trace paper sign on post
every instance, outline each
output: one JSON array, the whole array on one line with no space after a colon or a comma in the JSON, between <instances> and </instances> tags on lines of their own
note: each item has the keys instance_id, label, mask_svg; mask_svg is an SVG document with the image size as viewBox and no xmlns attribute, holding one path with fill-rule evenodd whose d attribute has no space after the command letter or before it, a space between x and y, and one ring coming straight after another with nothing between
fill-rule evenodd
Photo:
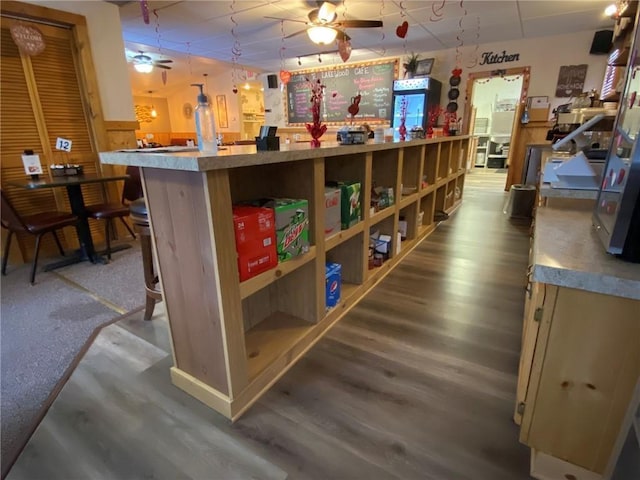
<instances>
[{"instance_id":1,"label":"paper sign on post","mask_svg":"<svg viewBox=\"0 0 640 480\"><path fill-rule=\"evenodd\" d=\"M39 155L27 155L22 155L22 160L26 174L33 175L42 174L43 172L39 157Z\"/></svg>"},{"instance_id":2,"label":"paper sign on post","mask_svg":"<svg viewBox=\"0 0 640 480\"><path fill-rule=\"evenodd\" d=\"M67 152L71 152L72 142L73 141L59 137L58 136L56 143L56 148L57 150L61 150Z\"/></svg>"}]
</instances>

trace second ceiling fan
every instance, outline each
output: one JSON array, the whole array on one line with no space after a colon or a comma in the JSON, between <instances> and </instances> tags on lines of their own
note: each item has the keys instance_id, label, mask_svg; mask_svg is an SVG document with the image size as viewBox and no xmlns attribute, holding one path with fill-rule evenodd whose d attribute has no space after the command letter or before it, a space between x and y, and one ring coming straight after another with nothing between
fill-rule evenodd
<instances>
[{"instance_id":1,"label":"second ceiling fan","mask_svg":"<svg viewBox=\"0 0 640 480\"><path fill-rule=\"evenodd\" d=\"M350 38L343 29L346 28L374 28L383 26L383 22L379 20L365 20L349 19L337 20L336 6L332 3L327 1L318 2L319 7L312 10L308 13L308 21L304 21L273 17L265 17L268 18L286 21L291 21L305 24L309 27L289 35L283 38L291 38L306 32L313 43L321 45L327 45L333 43L336 39L340 41L348 41Z\"/></svg>"}]
</instances>

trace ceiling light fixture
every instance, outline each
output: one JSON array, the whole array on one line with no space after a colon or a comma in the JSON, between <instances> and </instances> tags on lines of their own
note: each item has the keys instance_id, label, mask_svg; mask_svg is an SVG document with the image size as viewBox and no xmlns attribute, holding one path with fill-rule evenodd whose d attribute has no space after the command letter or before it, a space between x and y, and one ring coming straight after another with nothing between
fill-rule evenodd
<instances>
[{"instance_id":1,"label":"ceiling light fixture","mask_svg":"<svg viewBox=\"0 0 640 480\"><path fill-rule=\"evenodd\" d=\"M311 41L317 44L323 45L327 45L332 43L336 38L338 32L334 29L329 27L321 26L313 26L308 29L307 33Z\"/></svg>"},{"instance_id":2,"label":"ceiling light fixture","mask_svg":"<svg viewBox=\"0 0 640 480\"><path fill-rule=\"evenodd\" d=\"M330 23L334 21L336 17L336 6L331 3L324 1L318 12L318 19L323 23Z\"/></svg>"},{"instance_id":3,"label":"ceiling light fixture","mask_svg":"<svg viewBox=\"0 0 640 480\"><path fill-rule=\"evenodd\" d=\"M134 68L137 72L142 73L151 73L153 70L153 65L150 63L134 63Z\"/></svg>"},{"instance_id":4,"label":"ceiling light fixture","mask_svg":"<svg viewBox=\"0 0 640 480\"><path fill-rule=\"evenodd\" d=\"M616 18L621 16L628 7L628 0L617 0L611 4L606 7L604 12L606 16Z\"/></svg>"},{"instance_id":5,"label":"ceiling light fixture","mask_svg":"<svg viewBox=\"0 0 640 480\"><path fill-rule=\"evenodd\" d=\"M157 118L157 112L154 107L153 102L153 92L154 91L150 90L147 92L150 94L151 98L151 110L150 114L153 119Z\"/></svg>"}]
</instances>

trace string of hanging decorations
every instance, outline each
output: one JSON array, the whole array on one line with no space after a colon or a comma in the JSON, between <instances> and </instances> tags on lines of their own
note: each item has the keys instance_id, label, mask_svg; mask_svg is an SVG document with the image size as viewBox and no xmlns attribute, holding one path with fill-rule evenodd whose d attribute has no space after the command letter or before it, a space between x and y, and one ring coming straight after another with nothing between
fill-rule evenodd
<instances>
[{"instance_id":1,"label":"string of hanging decorations","mask_svg":"<svg viewBox=\"0 0 640 480\"><path fill-rule=\"evenodd\" d=\"M430 17L430 21L433 22L437 22L442 20L444 16L443 11L443 10L445 6L446 0L442 0L441 2L439 1L434 1L432 4L432 13Z\"/></svg>"},{"instance_id":2,"label":"string of hanging decorations","mask_svg":"<svg viewBox=\"0 0 640 480\"><path fill-rule=\"evenodd\" d=\"M235 9L236 0L233 0L230 5L230 8L232 12L230 19L232 23L231 34L234 40L233 45L231 49L232 59L232 73L233 93L236 94L238 93L237 82L238 77L237 68L238 68L237 64L238 60L242 53L240 42L236 30L238 24L235 19L234 16L236 12Z\"/></svg>"},{"instance_id":3,"label":"string of hanging decorations","mask_svg":"<svg viewBox=\"0 0 640 480\"><path fill-rule=\"evenodd\" d=\"M475 48L472 54L473 57L467 67L469 69L473 68L478 65L479 51L480 28L480 18L478 15L476 18L476 31Z\"/></svg>"},{"instance_id":4,"label":"string of hanging decorations","mask_svg":"<svg viewBox=\"0 0 640 480\"><path fill-rule=\"evenodd\" d=\"M162 37L160 27L160 20L159 15L157 9L154 9L153 12L155 19L155 30L157 43L158 53L163 56L162 41L161 42ZM162 69L161 74L161 78L162 82L166 87L167 81L167 71Z\"/></svg>"},{"instance_id":5,"label":"string of hanging decorations","mask_svg":"<svg viewBox=\"0 0 640 480\"><path fill-rule=\"evenodd\" d=\"M385 36L384 29L381 29L381 34L380 43L382 47L381 57L386 55L385 39L387 37ZM385 1L386 0L380 0L380 19L382 20L384 15Z\"/></svg>"}]
</instances>

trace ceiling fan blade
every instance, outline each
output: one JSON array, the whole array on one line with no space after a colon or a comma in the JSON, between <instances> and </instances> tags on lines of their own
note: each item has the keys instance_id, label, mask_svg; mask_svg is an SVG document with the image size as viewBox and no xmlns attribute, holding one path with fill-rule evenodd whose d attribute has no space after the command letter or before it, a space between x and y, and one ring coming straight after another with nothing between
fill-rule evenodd
<instances>
[{"instance_id":1,"label":"ceiling fan blade","mask_svg":"<svg viewBox=\"0 0 640 480\"><path fill-rule=\"evenodd\" d=\"M334 24L344 28L369 28L382 27L384 22L378 20L343 20Z\"/></svg>"},{"instance_id":2,"label":"ceiling fan blade","mask_svg":"<svg viewBox=\"0 0 640 480\"><path fill-rule=\"evenodd\" d=\"M336 29L337 33L336 40L341 41L350 41L351 39L351 37L343 31L339 30Z\"/></svg>"},{"instance_id":3,"label":"ceiling fan blade","mask_svg":"<svg viewBox=\"0 0 640 480\"><path fill-rule=\"evenodd\" d=\"M292 34L288 35L284 37L286 39L294 37L304 33L306 33L307 30L305 29L303 30L301 30Z\"/></svg>"},{"instance_id":4,"label":"ceiling fan blade","mask_svg":"<svg viewBox=\"0 0 640 480\"><path fill-rule=\"evenodd\" d=\"M173 68L165 65L159 64L154 64L154 66L160 68L165 69L169 70L167 69L171 69Z\"/></svg>"},{"instance_id":5,"label":"ceiling fan blade","mask_svg":"<svg viewBox=\"0 0 640 480\"><path fill-rule=\"evenodd\" d=\"M308 22L300 20L295 19L291 19L276 17L266 16L262 18L270 19L293 22L307 24Z\"/></svg>"},{"instance_id":6,"label":"ceiling fan blade","mask_svg":"<svg viewBox=\"0 0 640 480\"><path fill-rule=\"evenodd\" d=\"M166 59L162 60L155 60L155 63L173 63L173 60L169 59Z\"/></svg>"}]
</instances>

